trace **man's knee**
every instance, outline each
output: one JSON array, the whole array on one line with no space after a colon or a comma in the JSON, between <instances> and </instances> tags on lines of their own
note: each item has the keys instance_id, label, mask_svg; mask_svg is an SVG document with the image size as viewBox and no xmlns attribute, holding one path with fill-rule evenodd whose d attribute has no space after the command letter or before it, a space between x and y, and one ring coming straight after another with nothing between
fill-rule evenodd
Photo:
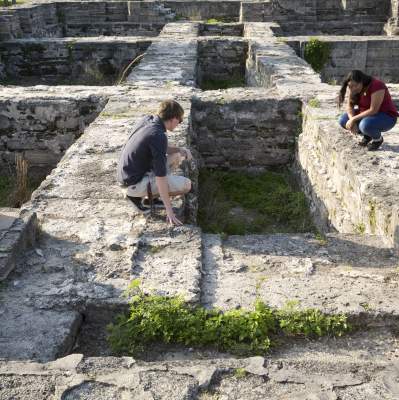
<instances>
[{"instance_id":1,"label":"man's knee","mask_svg":"<svg viewBox=\"0 0 399 400\"><path fill-rule=\"evenodd\" d=\"M183 189L182 188L183 193L188 193L191 189L192 186L191 181L190 179L186 178L184 182Z\"/></svg>"}]
</instances>

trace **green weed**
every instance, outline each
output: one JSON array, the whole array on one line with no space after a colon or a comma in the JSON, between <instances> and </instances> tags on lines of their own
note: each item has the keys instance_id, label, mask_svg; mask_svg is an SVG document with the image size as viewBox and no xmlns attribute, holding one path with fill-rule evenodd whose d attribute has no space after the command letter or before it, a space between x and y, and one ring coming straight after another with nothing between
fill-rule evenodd
<instances>
[{"instance_id":1,"label":"green weed","mask_svg":"<svg viewBox=\"0 0 399 400\"><path fill-rule=\"evenodd\" d=\"M126 293L130 300L130 313L118 315L114 324L108 326L108 340L113 351L117 354L126 354L135 355L154 343L179 344L189 346L213 347L223 351L229 351L240 354L263 354L271 347L271 337L276 334L301 335L312 337L327 335L342 335L350 329L345 315L328 316L315 309L299 310L296 303L291 303L281 310L273 310L261 301L257 300L252 311L237 309L222 312L216 309L208 309L185 302L181 297L167 297L156 295L145 295L135 280L129 287Z\"/></svg>"},{"instance_id":2,"label":"green weed","mask_svg":"<svg viewBox=\"0 0 399 400\"><path fill-rule=\"evenodd\" d=\"M234 371L234 376L239 379L243 378L247 375L247 371L243 368L236 368Z\"/></svg>"},{"instance_id":3,"label":"green weed","mask_svg":"<svg viewBox=\"0 0 399 400\"><path fill-rule=\"evenodd\" d=\"M321 246L323 246L327 245L327 240L326 236L319 232L318 231L315 235L315 238Z\"/></svg>"},{"instance_id":4,"label":"green weed","mask_svg":"<svg viewBox=\"0 0 399 400\"><path fill-rule=\"evenodd\" d=\"M360 223L358 224L354 227L356 233L357 233L361 235L365 234L366 228L364 224L365 223Z\"/></svg>"},{"instance_id":5,"label":"green weed","mask_svg":"<svg viewBox=\"0 0 399 400\"><path fill-rule=\"evenodd\" d=\"M371 233L375 234L376 224L377 224L376 219L376 206L375 202L370 200L369 203L369 223L371 231Z\"/></svg>"},{"instance_id":6,"label":"green weed","mask_svg":"<svg viewBox=\"0 0 399 400\"><path fill-rule=\"evenodd\" d=\"M304 51L304 59L311 65L315 72L319 73L323 68L329 59L330 58L331 48L329 43L320 40L316 38L310 38L309 42L306 43Z\"/></svg>"},{"instance_id":7,"label":"green weed","mask_svg":"<svg viewBox=\"0 0 399 400\"><path fill-rule=\"evenodd\" d=\"M291 177L287 171L277 172L265 172L256 176L239 172L212 171L204 169L200 171L199 179L200 189L198 219L199 224L205 232L216 233L224 232L230 235L240 235L251 233L296 232L308 232L314 229L311 220L305 195L296 188ZM237 213L233 212L239 207L243 212Z\"/></svg>"},{"instance_id":8,"label":"green weed","mask_svg":"<svg viewBox=\"0 0 399 400\"><path fill-rule=\"evenodd\" d=\"M320 108L320 101L318 99L314 98L312 99L310 99L308 103L310 107L315 108Z\"/></svg>"}]
</instances>

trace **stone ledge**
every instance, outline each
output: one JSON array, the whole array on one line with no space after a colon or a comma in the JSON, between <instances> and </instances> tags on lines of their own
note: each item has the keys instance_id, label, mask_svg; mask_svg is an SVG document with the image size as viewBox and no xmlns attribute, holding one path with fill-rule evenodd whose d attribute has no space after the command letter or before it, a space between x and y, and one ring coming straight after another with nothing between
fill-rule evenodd
<instances>
[{"instance_id":1,"label":"stone ledge","mask_svg":"<svg viewBox=\"0 0 399 400\"><path fill-rule=\"evenodd\" d=\"M202 299L204 305L225 309L233 309L237 307L252 308L257 297L273 308L283 308L288 301L298 301L298 308L316 308L325 313L346 313L355 321L368 324L395 323L399 320L399 305L396 294L398 285L397 259L389 248L384 247L379 237L336 234L328 234L325 242L318 241L312 234L291 234L232 236L223 241L220 235L203 235L204 261L204 275Z\"/></svg>"},{"instance_id":2,"label":"stone ledge","mask_svg":"<svg viewBox=\"0 0 399 400\"><path fill-rule=\"evenodd\" d=\"M21 213L19 209L0 208L0 281L4 281L15 266L17 257L25 250L34 244L35 240L37 224L36 214L34 212L26 213Z\"/></svg>"}]
</instances>

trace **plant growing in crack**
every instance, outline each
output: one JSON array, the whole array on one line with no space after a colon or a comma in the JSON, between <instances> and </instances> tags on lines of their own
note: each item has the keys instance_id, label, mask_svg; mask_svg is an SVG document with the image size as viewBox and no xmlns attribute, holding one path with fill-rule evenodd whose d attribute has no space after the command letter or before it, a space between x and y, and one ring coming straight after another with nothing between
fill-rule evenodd
<instances>
[{"instance_id":1,"label":"plant growing in crack","mask_svg":"<svg viewBox=\"0 0 399 400\"><path fill-rule=\"evenodd\" d=\"M271 347L273 335L295 335L313 337L318 337L324 335L342 335L350 329L345 315L341 314L328 316L315 309L299 309L296 302L290 302L282 309L274 310L258 299L255 302L252 310L238 309L223 311L216 309L206 309L201 306L187 303L181 296L167 297L154 294L146 295L140 287L140 282L136 279L129 286L125 294L129 297L130 309L128 314L119 314L114 323L108 326L109 335L108 340L114 352L118 354L129 354L133 355L144 350L148 345L156 343L170 343L191 346L211 347L224 351L241 354L263 354Z\"/></svg>"}]
</instances>

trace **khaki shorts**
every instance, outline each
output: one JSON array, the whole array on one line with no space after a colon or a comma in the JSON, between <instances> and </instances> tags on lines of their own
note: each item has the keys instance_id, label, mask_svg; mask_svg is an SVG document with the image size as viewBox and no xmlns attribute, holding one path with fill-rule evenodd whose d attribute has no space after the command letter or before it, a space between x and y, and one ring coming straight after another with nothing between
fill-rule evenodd
<instances>
[{"instance_id":1,"label":"khaki shorts","mask_svg":"<svg viewBox=\"0 0 399 400\"><path fill-rule=\"evenodd\" d=\"M156 178L153 172L150 172L145 175L140 182L134 185L129 186L124 188L128 196L137 197L143 197L147 196L147 186L150 181L152 194L156 196L159 195L158 188L156 184ZM167 175L168 184L169 188L169 193L185 193L190 186L191 182L188 178L183 176L173 175Z\"/></svg>"}]
</instances>

